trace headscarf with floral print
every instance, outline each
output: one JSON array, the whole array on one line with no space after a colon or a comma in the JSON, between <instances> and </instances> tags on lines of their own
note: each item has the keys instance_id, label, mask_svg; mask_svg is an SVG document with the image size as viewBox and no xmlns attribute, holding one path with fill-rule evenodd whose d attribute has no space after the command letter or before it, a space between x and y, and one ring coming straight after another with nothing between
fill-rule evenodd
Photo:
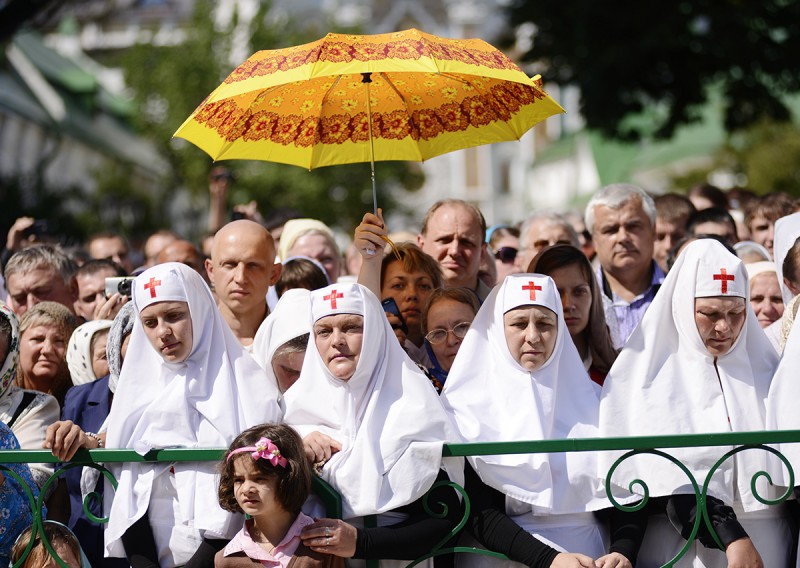
<instances>
[{"instance_id":1,"label":"headscarf with floral print","mask_svg":"<svg viewBox=\"0 0 800 568\"><path fill-rule=\"evenodd\" d=\"M2 397L16 378L19 353L19 323L16 315L9 306L0 301L0 317L6 318L9 322L11 326L11 335L9 338L9 346L7 354L0 370L0 397Z\"/></svg>"}]
</instances>

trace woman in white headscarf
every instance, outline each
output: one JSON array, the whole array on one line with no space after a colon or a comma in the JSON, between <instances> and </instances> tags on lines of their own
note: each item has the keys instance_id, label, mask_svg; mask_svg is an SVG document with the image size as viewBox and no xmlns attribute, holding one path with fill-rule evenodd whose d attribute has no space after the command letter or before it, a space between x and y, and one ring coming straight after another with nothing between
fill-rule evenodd
<instances>
[{"instance_id":1,"label":"woman in white headscarf","mask_svg":"<svg viewBox=\"0 0 800 568\"><path fill-rule=\"evenodd\" d=\"M775 222L774 238L775 269L783 301L784 309L783 316L764 330L779 355L783 352L788 333L792 326L795 313L787 308L800 291L800 213L793 214L782 217Z\"/></svg>"},{"instance_id":2,"label":"woman in white headscarf","mask_svg":"<svg viewBox=\"0 0 800 568\"><path fill-rule=\"evenodd\" d=\"M442 460L443 442L453 438L452 427L432 385L399 345L377 298L366 288L357 284L339 284L311 292L312 334L300 378L285 395L286 412L285 421L302 434L311 462L325 461L320 475L342 495L344 521L322 519L306 528L301 537L306 545L315 550L349 558L414 559L425 554L454 527L460 508L455 492L449 488L435 489L430 498L431 503L446 502L449 514L443 519L430 518L423 510L421 499L437 480L461 481L463 461L451 458ZM360 529L360 517L379 513L378 528Z\"/></svg>"},{"instance_id":3,"label":"woman in white headscarf","mask_svg":"<svg viewBox=\"0 0 800 568\"><path fill-rule=\"evenodd\" d=\"M600 412L600 434L608 437L689 434L763 430L765 426L765 401L777 359L750 307L748 275L742 262L714 240L702 239L689 244L681 253L655 299L614 364L603 387ZM768 452L751 450L738 453L721 464L709 483L707 506L712 524L726 551L719 551L704 526L679 566L711 567L738 566L787 566L791 536L783 507L768 508L757 500L751 489L751 477L768 466ZM695 496L690 481L679 468L654 455L639 455L622 461L610 480L615 487L623 488L639 477L649 486L652 514L644 519L648 524L637 566L661 566L683 547L693 524ZM689 469L701 487L713 465L730 447L708 447L667 450ZM603 452L599 472L605 476L619 452ZM761 478L757 493L771 499L778 495Z\"/></svg>"},{"instance_id":4,"label":"woman in white headscarf","mask_svg":"<svg viewBox=\"0 0 800 568\"><path fill-rule=\"evenodd\" d=\"M775 263L771 261L763 261L759 262L749 263L744 264L748 274L750 290L750 304L761 328L776 351L780 353L781 320L784 310L784 305Z\"/></svg>"},{"instance_id":5,"label":"woman in white headscarf","mask_svg":"<svg viewBox=\"0 0 800 568\"><path fill-rule=\"evenodd\" d=\"M767 413L766 426L767 430L800 430L800 416L797 411L797 403L800 398L800 382L798 378L800 346L800 325L792 325L788 334L783 354L771 384L767 404ZM800 446L796 443L775 444L776 449L787 459L795 472L794 488L795 498L800 494L800 481L797 476L800 471ZM774 459L772 473L778 473L772 476L776 484L784 487L788 486L786 469ZM787 309L794 313L798 300L796 296L790 303ZM795 566L800 567L800 555ZM800 551L800 543L797 550Z\"/></svg>"},{"instance_id":6,"label":"woman in white headscarf","mask_svg":"<svg viewBox=\"0 0 800 568\"><path fill-rule=\"evenodd\" d=\"M133 448L142 455L157 447L225 447L244 429L264 422L281 420L277 388L243 349L219 314L208 286L194 270L178 262L155 265L137 277L133 287L132 298L137 314L109 418L107 448ZM163 567L200 565L223 539L230 539L241 527L242 519L221 509L216 498L215 463L127 463L113 469L119 483L110 507L105 537L107 556L127 555L133 566L158 564Z\"/></svg>"},{"instance_id":7,"label":"woman in white headscarf","mask_svg":"<svg viewBox=\"0 0 800 568\"><path fill-rule=\"evenodd\" d=\"M298 379L302 366L311 328L310 315L310 291L302 288L289 289L283 294L275 307L258 329L254 339L252 355L265 372L269 380L274 381L281 393L286 392Z\"/></svg>"},{"instance_id":8,"label":"woman in white headscarf","mask_svg":"<svg viewBox=\"0 0 800 568\"><path fill-rule=\"evenodd\" d=\"M332 231L329 227L319 220L303 218L305 219L293 219L286 222L280 240L278 254L282 260L295 256L306 256L317 260L324 268L330 282L336 282L340 275L342 256Z\"/></svg>"},{"instance_id":9,"label":"woman in white headscarf","mask_svg":"<svg viewBox=\"0 0 800 568\"><path fill-rule=\"evenodd\" d=\"M774 256L778 278L785 306L800 292L800 273L794 274L787 270L786 261L800 238L800 212L779 218L775 223L774 234ZM796 260L790 262L790 266L796 268L798 264Z\"/></svg>"},{"instance_id":10,"label":"woman in white headscarf","mask_svg":"<svg viewBox=\"0 0 800 568\"><path fill-rule=\"evenodd\" d=\"M497 442L597 437L598 398L564 321L558 290L550 277L538 274L512 274L495 287L482 306L465 337L451 369L441 397L465 442ZM595 455L589 452L546 454L485 455L468 457L467 490L476 513L469 526L481 544L529 566L594 566L593 560L605 554L606 532L593 512L608 507L598 476ZM631 566L616 554L613 563L607 565Z\"/></svg>"},{"instance_id":11,"label":"woman in white headscarf","mask_svg":"<svg viewBox=\"0 0 800 568\"><path fill-rule=\"evenodd\" d=\"M89 321L78 326L72 334L69 340L66 357L69 370L73 385L81 385L93 382L107 375L108 371L106 360L106 348L107 340L102 339L108 332L112 324L112 320L101 320Z\"/></svg>"}]
</instances>

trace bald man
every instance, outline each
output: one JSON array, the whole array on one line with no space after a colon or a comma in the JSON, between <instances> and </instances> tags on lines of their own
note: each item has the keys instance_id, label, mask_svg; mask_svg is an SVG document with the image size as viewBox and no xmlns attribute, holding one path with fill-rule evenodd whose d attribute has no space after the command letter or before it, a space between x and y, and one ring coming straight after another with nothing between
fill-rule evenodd
<instances>
[{"instance_id":1,"label":"bald man","mask_svg":"<svg viewBox=\"0 0 800 568\"><path fill-rule=\"evenodd\" d=\"M175 240L166 245L158 254L156 258L156 263L159 264L167 262L177 262L185 264L197 272L208 282L208 275L205 269L203 257L195 245L188 241L182 240Z\"/></svg>"},{"instance_id":2,"label":"bald man","mask_svg":"<svg viewBox=\"0 0 800 568\"><path fill-rule=\"evenodd\" d=\"M211 258L205 261L206 271L217 295L219 311L244 347L251 347L256 331L268 314L266 297L269 286L273 285L279 278L282 266L274 262L276 254L273 240L269 232L259 224L248 220L236 220L225 225L215 235L211 250Z\"/></svg>"}]
</instances>

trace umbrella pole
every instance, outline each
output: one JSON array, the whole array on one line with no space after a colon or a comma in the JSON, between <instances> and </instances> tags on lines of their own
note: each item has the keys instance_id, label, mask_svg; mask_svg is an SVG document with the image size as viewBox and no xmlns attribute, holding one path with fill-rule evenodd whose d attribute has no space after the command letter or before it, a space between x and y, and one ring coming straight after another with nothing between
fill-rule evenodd
<instances>
[{"instance_id":1,"label":"umbrella pole","mask_svg":"<svg viewBox=\"0 0 800 568\"><path fill-rule=\"evenodd\" d=\"M367 102L369 136L370 152L371 177L373 198L373 205L374 213L377 217L377 195L374 160L374 149L371 118L371 107L370 90L369 86L372 81L371 78L371 72L362 73L362 83L366 84Z\"/></svg>"}]
</instances>

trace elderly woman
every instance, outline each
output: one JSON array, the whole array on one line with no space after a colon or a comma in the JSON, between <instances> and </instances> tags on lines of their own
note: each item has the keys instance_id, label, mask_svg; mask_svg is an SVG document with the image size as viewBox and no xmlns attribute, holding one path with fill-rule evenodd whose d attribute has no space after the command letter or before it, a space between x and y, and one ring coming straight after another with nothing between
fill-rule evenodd
<instances>
[{"instance_id":1,"label":"elderly woman","mask_svg":"<svg viewBox=\"0 0 800 568\"><path fill-rule=\"evenodd\" d=\"M90 383L108 375L108 367L106 350L108 331L113 321L100 319L87 322L77 327L70 338L66 356L71 379L74 386Z\"/></svg>"},{"instance_id":2,"label":"elderly woman","mask_svg":"<svg viewBox=\"0 0 800 568\"><path fill-rule=\"evenodd\" d=\"M21 448L26 449L40 449L44 440L45 429L59 419L59 405L55 398L42 392L20 388L14 383L17 376L20 340L18 321L16 316L6 304L0 302L0 360L2 364L0 371L0 421L6 424L13 432ZM53 471L51 464L32 464L31 470L38 486L42 486Z\"/></svg>"},{"instance_id":3,"label":"elderly woman","mask_svg":"<svg viewBox=\"0 0 800 568\"><path fill-rule=\"evenodd\" d=\"M511 440L541 440L597 436L598 397L568 332L555 282L545 275L520 273L509 275L486 299L465 338L444 387L442 399L464 442L503 442ZM591 566L600 557L614 562L607 566L631 566L623 554L605 555L606 532L602 523L593 512L610 506L603 495L593 453L575 452L555 454L484 455L468 457L467 488L474 511L468 527L479 542L490 550L504 553L513 560L537 567L568 567ZM481 557L471 562L489 562Z\"/></svg>"},{"instance_id":4,"label":"elderly woman","mask_svg":"<svg viewBox=\"0 0 800 568\"><path fill-rule=\"evenodd\" d=\"M687 434L764 430L765 426L765 401L777 360L749 305L750 289L745 265L715 240L701 239L688 244L669 273L656 298L614 364L603 387L600 412L600 433L606 437ZM767 452L745 451L724 461L708 483L707 514L726 551L719 551L704 526L680 566L713 567L736 566L787 566L792 537L783 507L768 508L756 499L751 488L751 476L767 468ZM626 488L631 481L640 477L649 488L651 498L647 527L637 566L661 566L678 553L692 529L695 495L685 473L655 455L639 455L622 461L610 480L615 487ZM730 448L712 447L668 450L703 484L713 464ZM605 476L618 454L604 451L601 458L600 473ZM761 479L757 492L766 497L772 496ZM617 489L623 497L628 490Z\"/></svg>"},{"instance_id":5,"label":"elderly woman","mask_svg":"<svg viewBox=\"0 0 800 568\"><path fill-rule=\"evenodd\" d=\"M341 273L342 256L331 229L323 223L315 219L292 219L285 224L281 236L279 246L279 256L283 261L294 256L306 256L318 261L325 269L329 282L336 282Z\"/></svg>"},{"instance_id":6,"label":"elderly woman","mask_svg":"<svg viewBox=\"0 0 800 568\"><path fill-rule=\"evenodd\" d=\"M66 357L68 341L79 323L76 317L64 305L54 302L41 302L26 311L20 322L20 337L19 370L16 383L22 388L39 391L54 396L62 406L66 392L72 385Z\"/></svg>"},{"instance_id":7,"label":"elderly woman","mask_svg":"<svg viewBox=\"0 0 800 568\"><path fill-rule=\"evenodd\" d=\"M455 492L449 488L436 488L429 500L447 504L447 517L438 519L429 517L424 511L422 498L436 480L461 480L460 460L441 460L443 442L453 437L450 423L437 396L424 376L399 345L376 297L359 284L339 284L311 292L312 335L299 381L285 394L286 413L285 420L303 436L307 455L321 470L321 476L342 495L344 520L322 519L306 528L301 536L305 545L314 550L348 558L413 559L424 555L454 527L460 508ZM362 528L361 516L379 514L378 528Z\"/></svg>"},{"instance_id":8,"label":"elderly woman","mask_svg":"<svg viewBox=\"0 0 800 568\"><path fill-rule=\"evenodd\" d=\"M779 283L776 264L770 260L745 264L750 282L750 304L758 322L770 342L777 352L781 353L781 321L784 311L784 306L781 287Z\"/></svg>"}]
</instances>

